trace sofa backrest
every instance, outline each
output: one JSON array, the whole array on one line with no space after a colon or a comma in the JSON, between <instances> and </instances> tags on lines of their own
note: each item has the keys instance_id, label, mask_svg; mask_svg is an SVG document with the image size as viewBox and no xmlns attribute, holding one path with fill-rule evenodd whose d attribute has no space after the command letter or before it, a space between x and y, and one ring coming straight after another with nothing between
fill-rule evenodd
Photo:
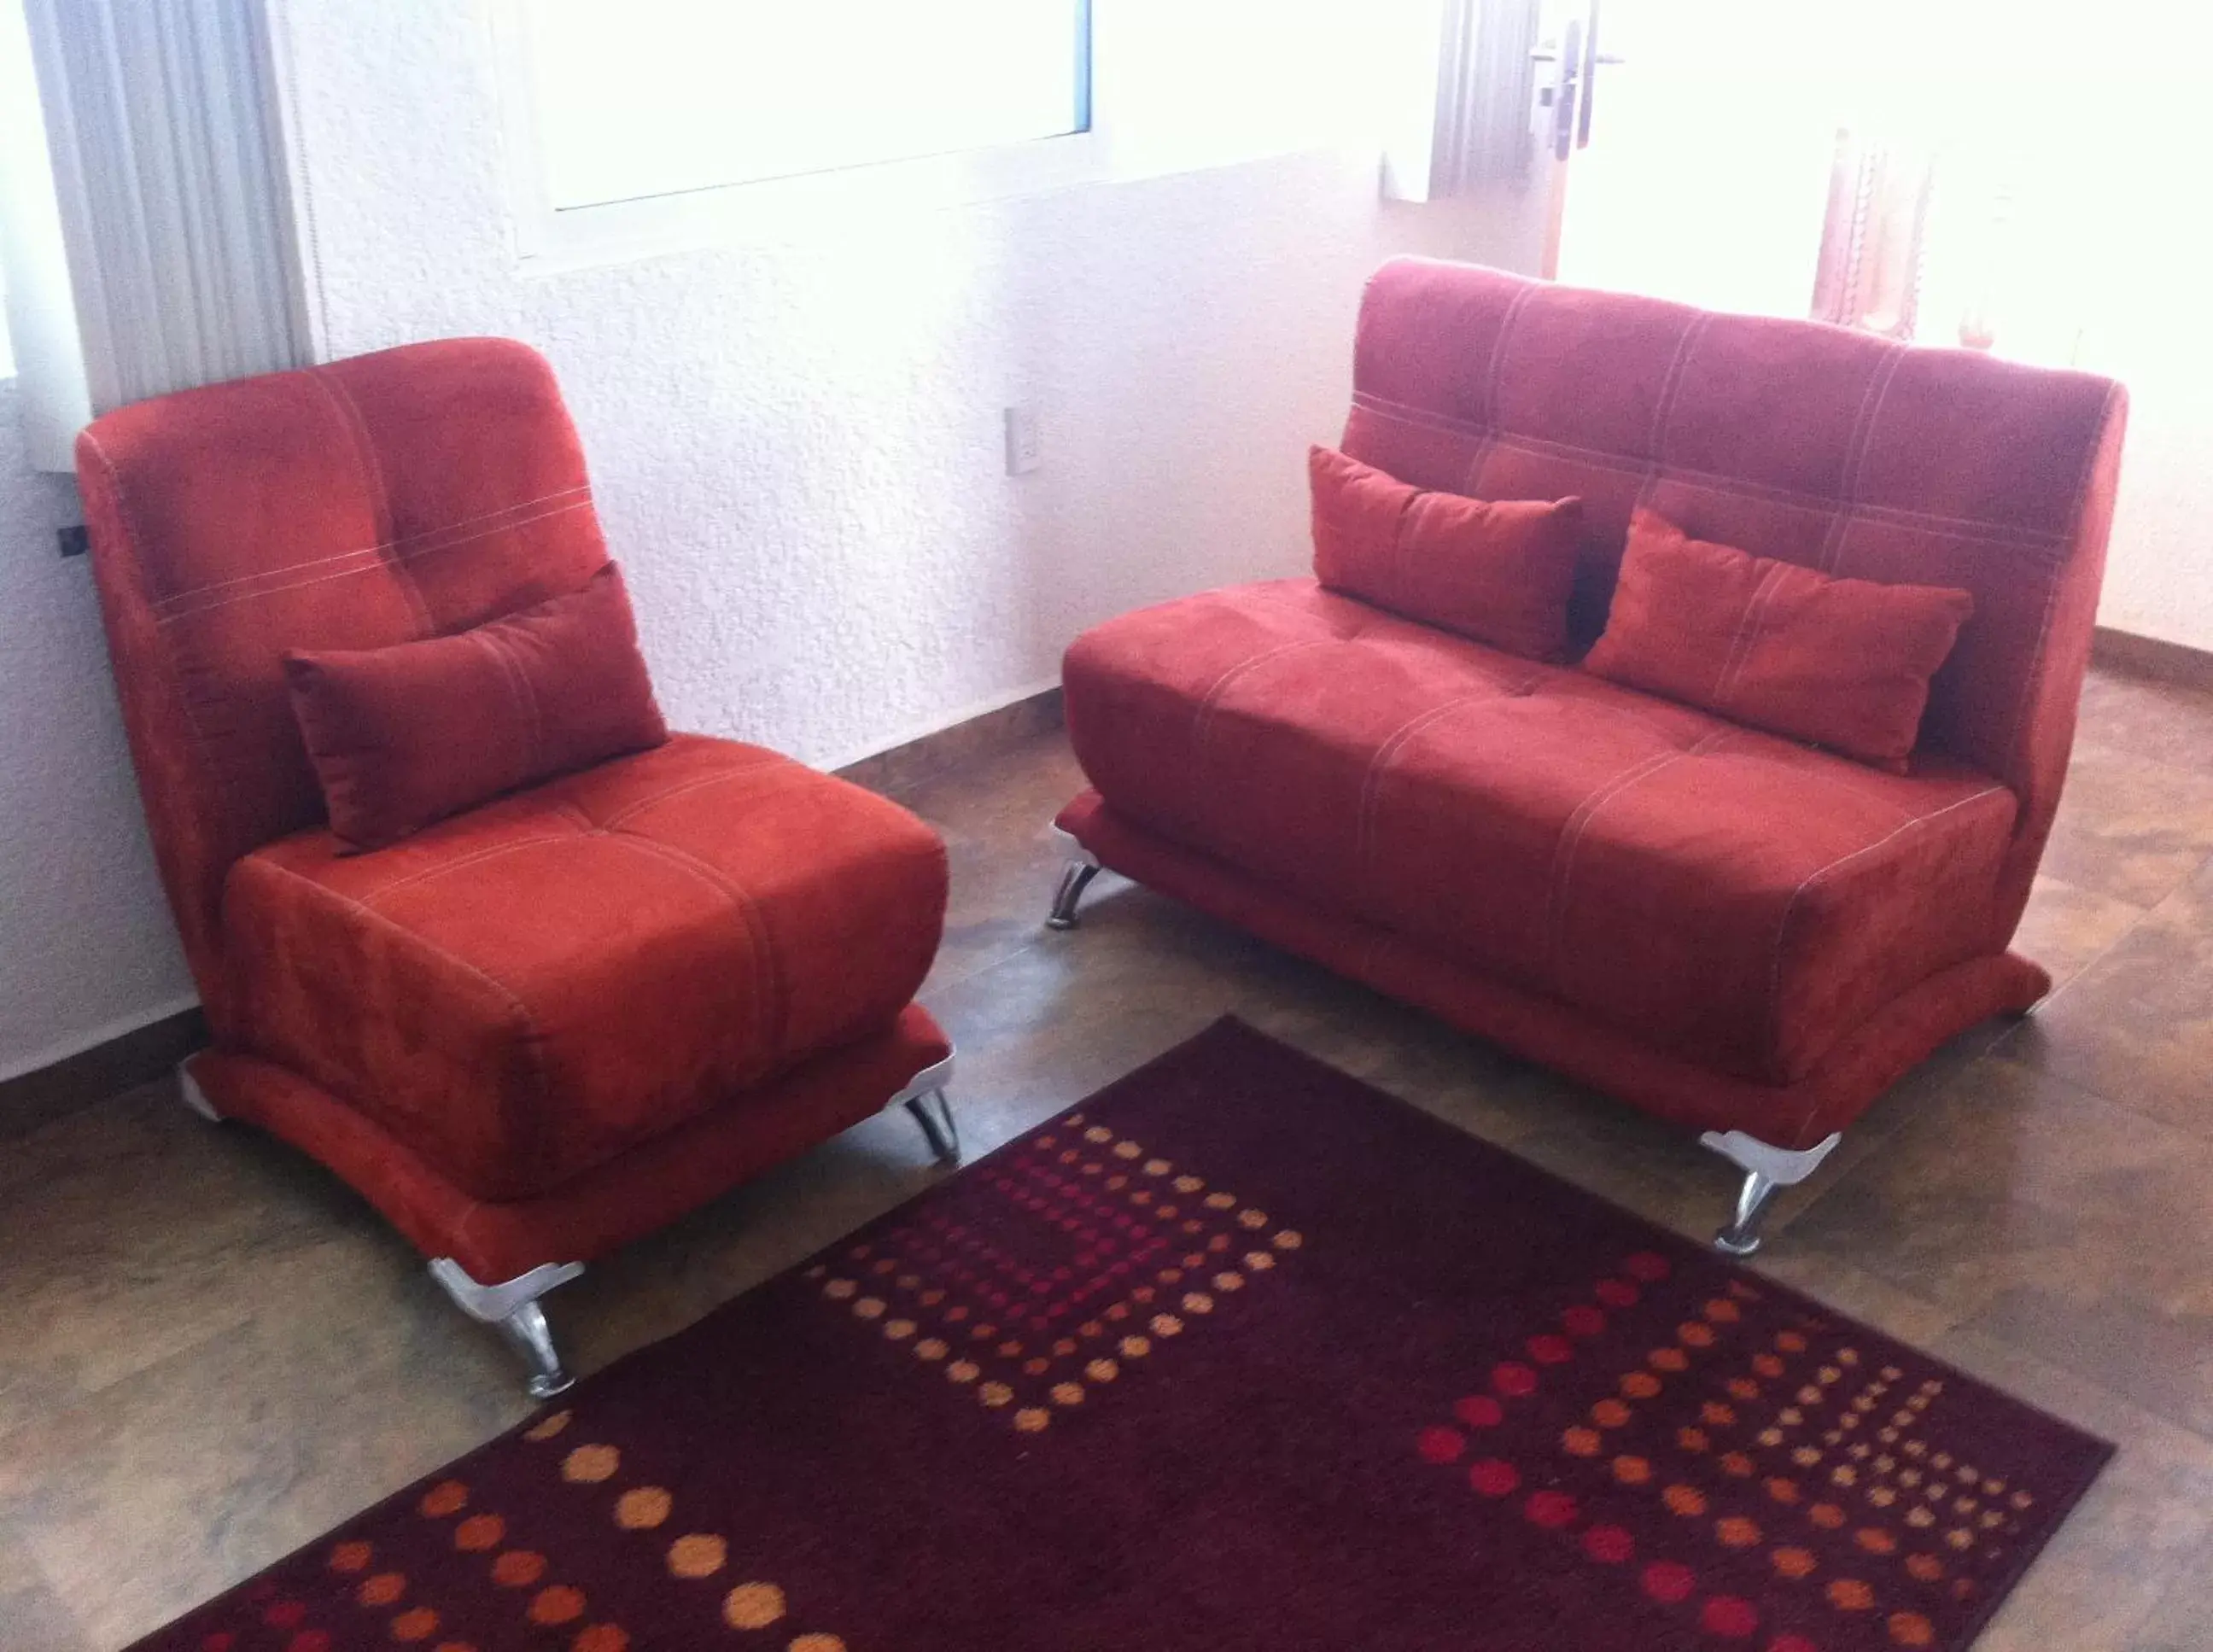
<instances>
[{"instance_id":1,"label":"sofa backrest","mask_svg":"<svg viewBox=\"0 0 2213 1652\"><path fill-rule=\"evenodd\" d=\"M155 399L105 414L79 436L77 462L113 664L158 861L200 991L219 1033L226 1024L220 911L224 876L242 854L322 818L320 794L290 710L281 659L290 649L363 649L456 631L528 603L580 588L607 559L579 444L548 365L529 348L506 339L454 339L402 347L313 369L247 379Z\"/></svg>"},{"instance_id":2,"label":"sofa backrest","mask_svg":"<svg viewBox=\"0 0 2213 1652\"><path fill-rule=\"evenodd\" d=\"M1720 314L1656 300L1555 285L1481 267L1407 259L1389 263L1370 281L1361 314L1346 451L1413 484L1488 498L1584 497L1588 527L1574 618L1579 647L1602 629L1633 507L1646 504L1694 535L1844 576L1965 588L1976 610L1933 689L1922 739L2003 779L2022 796L2021 842L2009 876L2022 900L2063 778L2095 610L2126 408L2119 386L2088 375L2033 369L1964 351L1919 348L1809 321Z\"/></svg>"}]
</instances>

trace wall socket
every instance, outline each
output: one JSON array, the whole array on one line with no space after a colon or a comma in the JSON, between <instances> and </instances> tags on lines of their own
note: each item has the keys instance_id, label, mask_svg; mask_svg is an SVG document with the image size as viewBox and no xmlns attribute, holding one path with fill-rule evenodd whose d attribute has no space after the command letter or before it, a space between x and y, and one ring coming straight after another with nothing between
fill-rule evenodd
<instances>
[{"instance_id":1,"label":"wall socket","mask_svg":"<svg viewBox=\"0 0 2213 1652\"><path fill-rule=\"evenodd\" d=\"M1008 406L1004 411L1006 471L1009 476L1022 476L1037 471L1042 464L1042 437L1038 411L1033 404L1022 403Z\"/></svg>"}]
</instances>

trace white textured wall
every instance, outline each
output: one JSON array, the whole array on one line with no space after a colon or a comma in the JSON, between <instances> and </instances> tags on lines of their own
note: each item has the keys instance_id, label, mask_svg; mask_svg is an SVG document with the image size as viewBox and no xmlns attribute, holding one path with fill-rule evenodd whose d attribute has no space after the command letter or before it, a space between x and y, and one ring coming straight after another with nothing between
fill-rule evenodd
<instances>
[{"instance_id":1,"label":"white textured wall","mask_svg":"<svg viewBox=\"0 0 2213 1652\"><path fill-rule=\"evenodd\" d=\"M676 723L775 743L813 761L836 763L1049 683L1064 646L1083 625L1140 603L1303 562L1303 447L1342 421L1356 295L1372 265L1399 247L1505 256L1493 215L1378 205L1375 159L1293 157L954 210L918 210L835 227L805 242L722 247L552 275L520 274L511 247L497 70L481 8L444 0L285 8L285 60L296 101L295 159L314 236L323 348L337 356L446 333L519 336L551 355L582 430L608 534L630 581L656 683ZM1019 482L1003 476L1001 408L1019 395L1043 410L1045 467Z\"/></svg>"},{"instance_id":2,"label":"white textured wall","mask_svg":"<svg viewBox=\"0 0 2213 1652\"><path fill-rule=\"evenodd\" d=\"M0 381L0 1077L14 1076L191 1003L191 985L155 875L114 698L87 562L58 556L55 530L79 519L71 482L27 469L13 381Z\"/></svg>"},{"instance_id":3,"label":"white textured wall","mask_svg":"<svg viewBox=\"0 0 2213 1652\"><path fill-rule=\"evenodd\" d=\"M834 765L1052 682L1062 647L1083 625L1139 603L1304 563L1304 446L1342 423L1355 308L1365 274L1394 250L1524 261L1529 236L1517 210L1379 205L1373 159L1299 155L983 206L879 216L780 245L716 249L552 276L520 274L511 254L493 64L480 5L454 0L297 0L281 7L299 185L304 188L324 351L338 356L431 336L488 332L527 338L552 357L582 430L609 538L626 567L661 697L679 725L759 740ZM0 444L0 1076L22 1070L177 1007L187 986L149 864L84 566L54 557L51 528L68 517L67 485L27 475L18 453ZM1019 481L1003 477L1000 408L1020 396L1044 413L1045 468Z\"/></svg>"}]
</instances>

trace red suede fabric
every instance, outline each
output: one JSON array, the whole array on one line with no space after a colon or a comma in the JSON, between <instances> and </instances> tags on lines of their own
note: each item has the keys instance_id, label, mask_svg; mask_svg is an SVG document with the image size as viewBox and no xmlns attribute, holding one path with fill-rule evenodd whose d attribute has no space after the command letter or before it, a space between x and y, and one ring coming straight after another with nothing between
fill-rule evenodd
<instances>
[{"instance_id":1,"label":"red suede fabric","mask_svg":"<svg viewBox=\"0 0 2213 1652\"><path fill-rule=\"evenodd\" d=\"M661 743L668 736L636 638L633 619L619 571L609 564L578 592L551 599L454 635L374 649L290 653L283 661L293 707L325 798L330 829L349 849L386 846L430 823L530 783Z\"/></svg>"},{"instance_id":2,"label":"red suede fabric","mask_svg":"<svg viewBox=\"0 0 2213 1652\"><path fill-rule=\"evenodd\" d=\"M730 1098L636 1149L582 1173L546 1195L505 1202L483 1202L456 1186L410 1143L288 1068L249 1056L213 1051L192 1058L192 1075L223 1117L265 1129L333 1169L426 1255L452 1257L480 1283L510 1279L541 1264L594 1260L869 1117L918 1075L951 1054L951 1045L927 1010L910 1003L890 1025L861 1041L817 1055L772 1081Z\"/></svg>"},{"instance_id":3,"label":"red suede fabric","mask_svg":"<svg viewBox=\"0 0 2213 1652\"><path fill-rule=\"evenodd\" d=\"M607 561L578 444L547 364L532 350L507 340L456 338L156 398L105 414L78 438L79 476L119 697L158 862L201 997L218 1039L236 1033L220 918L223 881L240 856L322 819L323 801L291 708L281 662L287 651L376 648L454 632L582 586Z\"/></svg>"},{"instance_id":4,"label":"red suede fabric","mask_svg":"<svg viewBox=\"0 0 2213 1652\"><path fill-rule=\"evenodd\" d=\"M1315 574L1322 586L1529 659L1557 661L1566 653L1569 601L1574 583L1582 532L1580 500L1484 502L1411 487L1333 449L1315 446L1309 454Z\"/></svg>"},{"instance_id":5,"label":"red suede fabric","mask_svg":"<svg viewBox=\"0 0 2213 1652\"><path fill-rule=\"evenodd\" d=\"M927 973L941 934L947 886L946 854L935 833L894 803L757 747L688 735L485 806L370 856L350 856L326 829L297 832L243 857L229 879L223 922L252 1049L349 1101L473 1197L503 1201L535 1196L787 1070L808 1055L861 1039L894 1020Z\"/></svg>"},{"instance_id":6,"label":"red suede fabric","mask_svg":"<svg viewBox=\"0 0 2213 1652\"><path fill-rule=\"evenodd\" d=\"M1282 887L1131 824L1089 791L1063 809L1058 823L1107 865L1143 883L1537 1063L1691 1131L1742 1129L1779 1147L1805 1149L1851 1124L1871 1102L1948 1039L1994 1015L2026 1009L2051 989L2049 974L2015 954L1983 954L1923 979L1851 1027L1805 1077L1784 1085L1736 1078L1617 1030L1580 1010L1506 983L1497 976L1376 924L1319 906Z\"/></svg>"},{"instance_id":7,"label":"red suede fabric","mask_svg":"<svg viewBox=\"0 0 2213 1652\"><path fill-rule=\"evenodd\" d=\"M2021 801L1985 944L2002 950L2020 918L2063 783L2102 571L2127 407L2121 387L2091 375L2028 368L1967 351L1917 348L1814 323L1715 314L1655 300L1556 285L1469 265L1401 258L1377 272L1362 306L1345 452L1413 485L1489 499L1582 497L1587 521L1572 629L1582 644L1602 630L1632 510L1647 507L1694 536L1845 577L1966 589L1976 609L1933 684L1922 740L2008 785Z\"/></svg>"},{"instance_id":8,"label":"red suede fabric","mask_svg":"<svg viewBox=\"0 0 2213 1652\"><path fill-rule=\"evenodd\" d=\"M1614 681L1712 710L1735 722L1803 739L1902 774L1915 747L1932 679L1973 609L1970 594L1940 588L1831 578L1808 569L1692 539L1649 510L1634 514L1606 631L1582 662L1585 669Z\"/></svg>"},{"instance_id":9,"label":"red suede fabric","mask_svg":"<svg viewBox=\"0 0 2213 1652\"><path fill-rule=\"evenodd\" d=\"M1973 607L1935 675L1905 773L1887 774L1582 672L1552 670L1294 581L1220 592L1124 617L1078 639L1064 671L1070 735L1102 804L1073 806L1070 823L1101 860L1662 1113L1803 1144L1854 1117L1912 1062L1982 1015L2032 1003L2046 978L2007 952L2057 805L2090 636L2125 422L2125 396L2107 381L1895 344L1808 323L1727 315L1411 259L1381 271L1363 304L1345 453L1415 488L1491 501L1581 497L1585 509L1570 644L1594 641L1608 611L1633 512L1644 508L1692 536L1835 579L1965 592Z\"/></svg>"},{"instance_id":10,"label":"red suede fabric","mask_svg":"<svg viewBox=\"0 0 2213 1652\"><path fill-rule=\"evenodd\" d=\"M546 362L513 341L460 338L164 397L107 414L81 436L77 453L104 619L155 851L216 1043L194 1066L217 1107L292 1138L369 1194L428 1253L455 1255L485 1281L621 1243L875 1108L944 1052L942 1035L911 1003L942 928L946 862L935 834L893 804L754 747L686 736L514 793L364 855L332 834L285 682L287 654L324 655L326 689L427 658L481 674L485 655L470 630L580 591L603 668L592 687L556 682L527 655L577 614L575 601L495 631L517 676L452 691L486 724L511 712L517 680L571 732L627 742L660 733L613 577L590 584L607 563L576 437ZM446 775L407 802L416 814L446 805ZM475 738L442 706L452 744Z\"/></svg>"},{"instance_id":11,"label":"red suede fabric","mask_svg":"<svg viewBox=\"0 0 2213 1652\"><path fill-rule=\"evenodd\" d=\"M1080 638L1064 664L1070 735L1088 777L1131 824L1216 857L1320 907L1380 924L1527 991L1543 994L1654 1045L1745 1079L1788 1084L1810 1073L1844 1031L1918 981L1978 952L2015 809L2010 792L1953 760L1932 756L1914 776L1890 776L1565 668L1544 667L1393 617L1300 580L1221 591L1122 616Z\"/></svg>"}]
</instances>

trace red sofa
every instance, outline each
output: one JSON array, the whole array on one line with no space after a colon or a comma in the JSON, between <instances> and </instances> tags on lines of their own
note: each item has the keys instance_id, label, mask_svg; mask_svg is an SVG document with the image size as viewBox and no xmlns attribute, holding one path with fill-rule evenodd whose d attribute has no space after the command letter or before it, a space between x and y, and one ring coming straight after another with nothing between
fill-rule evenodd
<instances>
[{"instance_id":1,"label":"red sofa","mask_svg":"<svg viewBox=\"0 0 2213 1652\"><path fill-rule=\"evenodd\" d=\"M470 338L431 343L153 399L106 414L79 437L78 463L112 658L156 856L215 1040L182 1073L186 1099L205 1113L261 1126L320 1160L363 1193L422 1251L455 1301L516 1343L540 1396L567 1384L537 1298L599 1256L896 1101L909 1105L942 1159L958 1150L943 1094L951 1045L914 997L939 945L948 887L944 846L924 824L884 799L755 747L689 735L511 793L368 853L349 853L325 824L323 798L289 700L283 659L290 649L363 649L454 633L584 587L607 560L580 448L547 364L518 343Z\"/></svg>"},{"instance_id":2,"label":"red sofa","mask_svg":"<svg viewBox=\"0 0 2213 1652\"><path fill-rule=\"evenodd\" d=\"M1975 610L1936 680L1909 772L1898 776L1561 667L1533 663L1293 579L1215 591L1123 616L1081 637L1064 661L1068 728L1090 786L1058 816L1079 847L1051 921L1067 926L1090 874L1102 863L1670 1120L1700 1131L1747 1173L1724 1247L1747 1252L1774 1187L1807 1176L1862 1110L1941 1043L1990 1015L2027 1011L2050 987L2045 971L2008 949L2054 816L2090 642L2125 423L2125 396L2107 381L1897 344L1812 323L1732 316L1430 261L1398 260L1374 277L1362 308L1345 452L1417 486L1492 499L1583 497L1587 512L1571 625L1578 654L1602 630L1631 511L1642 504L1694 535L1844 576L1965 588Z\"/></svg>"}]
</instances>

